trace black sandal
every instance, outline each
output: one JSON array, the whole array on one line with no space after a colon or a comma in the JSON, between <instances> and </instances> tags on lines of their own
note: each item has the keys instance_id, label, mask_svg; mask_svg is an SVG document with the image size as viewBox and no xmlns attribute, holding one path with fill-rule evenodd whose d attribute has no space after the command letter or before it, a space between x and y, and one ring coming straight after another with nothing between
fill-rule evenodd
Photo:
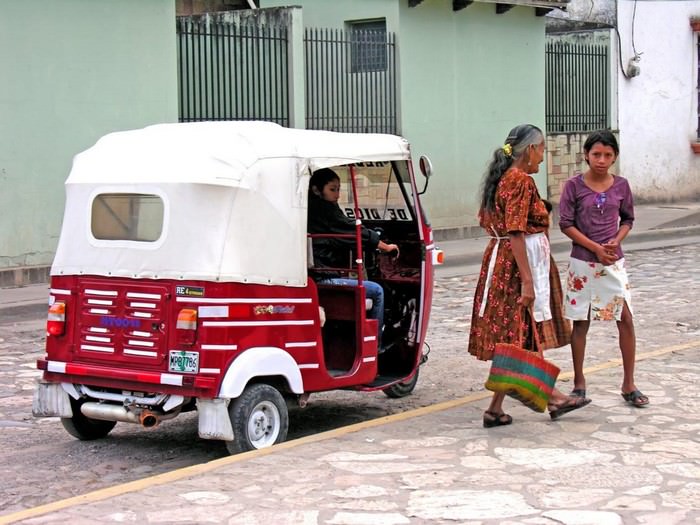
<instances>
[{"instance_id":1,"label":"black sandal","mask_svg":"<svg viewBox=\"0 0 700 525\"><path fill-rule=\"evenodd\" d=\"M586 389L584 389L576 388L571 391L569 395L572 397L578 397L585 398L586 396Z\"/></svg>"},{"instance_id":2,"label":"black sandal","mask_svg":"<svg viewBox=\"0 0 700 525\"><path fill-rule=\"evenodd\" d=\"M591 403L592 399L575 396L570 396L568 399L559 405L551 404L549 406L549 414L551 419L555 420L567 413L577 409L582 408Z\"/></svg>"},{"instance_id":3,"label":"black sandal","mask_svg":"<svg viewBox=\"0 0 700 525\"><path fill-rule=\"evenodd\" d=\"M505 413L498 413L491 411L485 411L483 419L483 426L486 428L490 428L500 426L510 425L513 420L511 416Z\"/></svg>"},{"instance_id":4,"label":"black sandal","mask_svg":"<svg viewBox=\"0 0 700 525\"><path fill-rule=\"evenodd\" d=\"M640 408L645 406L649 404L649 400L647 396L643 394L638 390L634 390L634 391L627 393L622 392L621 394L625 401L634 407Z\"/></svg>"}]
</instances>

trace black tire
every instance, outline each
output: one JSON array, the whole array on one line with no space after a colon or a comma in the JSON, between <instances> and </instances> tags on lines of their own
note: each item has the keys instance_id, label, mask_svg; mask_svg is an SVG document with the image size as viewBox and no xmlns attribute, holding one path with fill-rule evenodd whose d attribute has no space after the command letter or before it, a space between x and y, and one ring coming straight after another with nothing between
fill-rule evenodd
<instances>
[{"instance_id":1,"label":"black tire","mask_svg":"<svg viewBox=\"0 0 700 525\"><path fill-rule=\"evenodd\" d=\"M287 435L289 419L286 401L277 389L267 384L254 384L248 386L239 397L231 401L229 408L229 414L231 421L235 440L226 442L227 450L232 454L268 447L284 441Z\"/></svg>"},{"instance_id":2,"label":"black tire","mask_svg":"<svg viewBox=\"0 0 700 525\"><path fill-rule=\"evenodd\" d=\"M416 369L416 371L412 378L407 381L397 383L382 390L389 398L401 398L407 396L411 394L415 388L418 380L419 374L419 369Z\"/></svg>"},{"instance_id":3,"label":"black tire","mask_svg":"<svg viewBox=\"0 0 700 525\"><path fill-rule=\"evenodd\" d=\"M61 418L61 421L66 431L72 436L85 441L100 439L106 436L116 425L116 421L107 421L88 418L81 412L80 408L85 400L75 400L71 397L70 401L73 414L72 418Z\"/></svg>"}]
</instances>

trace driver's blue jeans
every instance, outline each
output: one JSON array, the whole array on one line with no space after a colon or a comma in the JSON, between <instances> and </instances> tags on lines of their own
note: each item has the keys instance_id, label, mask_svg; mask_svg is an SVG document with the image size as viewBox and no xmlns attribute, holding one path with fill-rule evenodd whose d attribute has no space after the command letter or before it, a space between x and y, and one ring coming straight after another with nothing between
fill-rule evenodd
<instances>
[{"instance_id":1,"label":"driver's blue jeans","mask_svg":"<svg viewBox=\"0 0 700 525\"><path fill-rule=\"evenodd\" d=\"M372 308L369 310L368 317L377 320L378 326L377 346L381 349L381 338L383 330L384 304L384 292L382 286L375 282L367 280L363 280L363 285L365 289L366 298L372 299ZM340 278L326 278L317 281L317 284L352 286L358 286L358 282L356 279Z\"/></svg>"}]
</instances>

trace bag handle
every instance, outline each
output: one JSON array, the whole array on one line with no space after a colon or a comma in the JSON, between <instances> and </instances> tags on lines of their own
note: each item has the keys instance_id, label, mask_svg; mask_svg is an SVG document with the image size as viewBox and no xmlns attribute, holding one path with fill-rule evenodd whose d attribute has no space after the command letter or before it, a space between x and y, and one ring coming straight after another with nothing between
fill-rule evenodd
<instances>
[{"instance_id":1,"label":"bag handle","mask_svg":"<svg viewBox=\"0 0 700 525\"><path fill-rule=\"evenodd\" d=\"M533 311L532 306L530 306L526 308L525 307L524 311L530 319L533 343L535 348L533 349L543 360L544 357L539 336ZM522 323L519 332L519 344L520 348L525 348L525 341L523 340L523 336Z\"/></svg>"}]
</instances>

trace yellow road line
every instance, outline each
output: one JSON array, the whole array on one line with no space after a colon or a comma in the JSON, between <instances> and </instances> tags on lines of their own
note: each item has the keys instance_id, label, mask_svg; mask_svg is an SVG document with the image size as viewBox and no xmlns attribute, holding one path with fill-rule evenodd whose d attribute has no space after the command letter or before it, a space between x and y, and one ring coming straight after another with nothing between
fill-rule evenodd
<instances>
[{"instance_id":1,"label":"yellow road line","mask_svg":"<svg viewBox=\"0 0 700 525\"><path fill-rule=\"evenodd\" d=\"M251 451L192 466L94 491L81 495L27 509L0 517L0 525L4 525L77 506L83 504L95 502L194 476L212 471L220 467L230 465L253 458L264 456L303 445L331 439L382 425L401 421L458 407L491 397L491 392L483 391L471 395L399 413L357 423L282 443L269 448ZM648 352L637 354L636 361L648 359L679 351L700 348L700 339L688 343L676 345ZM621 359L614 359L585 369L586 374L593 373L621 365ZM567 379L573 377L573 371L560 374L559 379Z\"/></svg>"}]
</instances>

